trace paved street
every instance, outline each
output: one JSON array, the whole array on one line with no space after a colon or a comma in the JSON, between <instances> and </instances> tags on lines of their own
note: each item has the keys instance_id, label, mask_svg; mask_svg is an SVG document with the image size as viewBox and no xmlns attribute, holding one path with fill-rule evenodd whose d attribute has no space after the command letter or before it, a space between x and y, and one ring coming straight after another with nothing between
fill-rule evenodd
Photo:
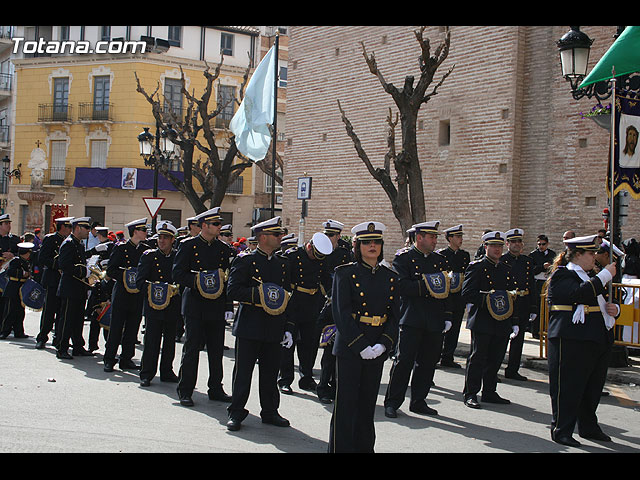
<instances>
[{"instance_id":1,"label":"paved street","mask_svg":"<svg viewBox=\"0 0 640 480\"><path fill-rule=\"evenodd\" d=\"M321 404L313 394L300 391L295 383L296 396L281 396L280 413L291 421L291 428L281 428L260 423L256 368L248 408L251 412L239 432L226 431L226 404L208 400L206 393L207 368L206 353L202 351L197 389L193 396L195 407L187 408L179 405L173 384L161 383L157 377L149 388L140 387L137 375L116 369L112 374L103 372L102 356L103 340L97 357L76 358L71 361L59 361L49 343L44 351L34 349L40 314L28 311L24 329L32 338L0 340L0 404L4 413L0 419L0 452L110 452L311 453L325 453L332 407ZM471 410L462 403L463 370L439 369L427 403L440 413L433 418L408 412L408 400L403 404L395 421L384 417L382 403L391 362L386 362L376 415L376 451L382 453L617 452L640 453L640 386L633 383L608 383L598 413L603 430L614 439L608 444L581 439L582 449L564 447L551 441L549 433L550 405L546 372L538 367L520 370L530 381L522 383L504 379L497 389L500 395L511 400L512 405L483 404L482 410ZM231 348L225 352L224 383L230 394L234 352ZM538 343L527 335L526 351L535 355ZM460 352L468 348L468 330L462 329ZM174 366L177 374L182 344L178 344ZM233 337L227 332L227 345L233 347ZM141 352L140 345L135 360L139 363Z\"/></svg>"}]
</instances>

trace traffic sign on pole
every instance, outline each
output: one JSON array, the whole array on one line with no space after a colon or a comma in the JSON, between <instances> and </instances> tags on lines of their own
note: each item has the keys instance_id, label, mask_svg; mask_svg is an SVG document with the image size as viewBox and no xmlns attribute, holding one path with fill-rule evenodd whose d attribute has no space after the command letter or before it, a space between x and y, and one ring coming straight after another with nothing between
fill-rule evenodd
<instances>
[{"instance_id":1,"label":"traffic sign on pole","mask_svg":"<svg viewBox=\"0 0 640 480\"><path fill-rule=\"evenodd\" d=\"M165 198L147 197L143 197L144 202L147 209L152 217L155 218L158 212L165 200Z\"/></svg>"}]
</instances>

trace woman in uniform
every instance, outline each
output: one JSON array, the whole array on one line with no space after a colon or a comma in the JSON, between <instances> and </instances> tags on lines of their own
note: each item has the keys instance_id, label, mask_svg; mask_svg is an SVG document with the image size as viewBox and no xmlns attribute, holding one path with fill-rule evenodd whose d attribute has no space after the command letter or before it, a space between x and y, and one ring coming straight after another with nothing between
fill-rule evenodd
<instances>
[{"instance_id":1,"label":"woman in uniform","mask_svg":"<svg viewBox=\"0 0 640 480\"><path fill-rule=\"evenodd\" d=\"M549 315L548 337L549 341L548 366L552 412L551 435L553 440L560 444L577 447L581 444L572 437L576 422L580 437L601 441L611 441L610 437L601 430L597 420L596 412L606 378L613 341L613 327L619 312L618 305L610 303L605 299L608 293L607 285L616 273L615 264L606 265L596 276L589 276L595 265L595 253L598 249L597 235L565 239L566 250L558 256L554 264L548 287Z\"/></svg>"},{"instance_id":2,"label":"woman in uniform","mask_svg":"<svg viewBox=\"0 0 640 480\"><path fill-rule=\"evenodd\" d=\"M330 431L328 451L332 453L347 452L374 452L375 439L374 413L381 380L384 362L395 347L398 333L399 304L396 291L397 277L393 271L380 263L383 259L383 233L386 227L380 222L365 222L353 227L355 262L340 266L335 269L332 292L332 313L337 329L333 351L336 358L336 393Z\"/></svg>"}]
</instances>

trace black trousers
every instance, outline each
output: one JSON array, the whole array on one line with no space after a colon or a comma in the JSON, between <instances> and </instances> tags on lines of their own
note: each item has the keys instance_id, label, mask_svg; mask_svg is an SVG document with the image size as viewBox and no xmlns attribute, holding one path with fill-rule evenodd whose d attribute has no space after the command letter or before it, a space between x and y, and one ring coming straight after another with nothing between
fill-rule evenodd
<instances>
[{"instance_id":1,"label":"black trousers","mask_svg":"<svg viewBox=\"0 0 640 480\"><path fill-rule=\"evenodd\" d=\"M374 414L380 385L384 362L382 358L371 360L363 360L354 356L341 356L336 358L336 372L337 386L333 412L331 420L328 449L328 453L374 453L375 435Z\"/></svg>"},{"instance_id":2,"label":"black trousers","mask_svg":"<svg viewBox=\"0 0 640 480\"><path fill-rule=\"evenodd\" d=\"M5 307L0 333L7 336L13 330L15 336L24 335L24 327L25 309L22 305L19 296L10 296L4 297Z\"/></svg>"},{"instance_id":3,"label":"black trousers","mask_svg":"<svg viewBox=\"0 0 640 480\"><path fill-rule=\"evenodd\" d=\"M49 333L54 332L54 339L55 337L56 327L61 315L61 299L57 295L57 286L55 287L47 287L44 307L41 314L40 329L35 341L41 341L46 343L48 340Z\"/></svg>"},{"instance_id":4,"label":"black trousers","mask_svg":"<svg viewBox=\"0 0 640 480\"><path fill-rule=\"evenodd\" d=\"M71 340L74 350L84 347L83 329L84 319L85 303L84 299L77 298L61 297L61 320L57 329L56 338L59 338L57 349L60 352L67 352Z\"/></svg>"},{"instance_id":5,"label":"black trousers","mask_svg":"<svg viewBox=\"0 0 640 480\"><path fill-rule=\"evenodd\" d=\"M316 359L319 346L319 339L320 331L317 323L314 317L314 321L306 321L302 323L297 323L292 334L294 341L294 345L290 348L282 348L280 371L278 382L279 385L291 385L294 379L294 351L296 349L299 363L300 383L313 378L313 369Z\"/></svg>"},{"instance_id":6,"label":"black trousers","mask_svg":"<svg viewBox=\"0 0 640 480\"><path fill-rule=\"evenodd\" d=\"M158 362L160 365L160 374L161 380L164 375L173 373L173 362L175 358L175 349L176 327L177 321L180 314L180 309L179 298L174 298L164 310L149 312L145 315L145 330L143 344L144 346L141 361L140 380L152 380L158 370Z\"/></svg>"},{"instance_id":7,"label":"black trousers","mask_svg":"<svg viewBox=\"0 0 640 480\"><path fill-rule=\"evenodd\" d=\"M443 343L441 357L442 361L454 361L454 354L458 344L460 330L465 311L465 306L461 299L455 303L451 321L453 326L443 335Z\"/></svg>"},{"instance_id":8,"label":"black trousers","mask_svg":"<svg viewBox=\"0 0 640 480\"><path fill-rule=\"evenodd\" d=\"M390 379L385 397L384 406L396 409L400 407L404 400L411 375L411 396L410 405L423 403L428 394L434 375L436 365L440 357L443 333L439 332L429 332L420 328L401 325L395 359L391 368Z\"/></svg>"},{"instance_id":9,"label":"black trousers","mask_svg":"<svg viewBox=\"0 0 640 480\"><path fill-rule=\"evenodd\" d=\"M216 308L209 311L203 311L199 314L190 313L184 315L186 336L183 348L177 390L179 396L191 395L196 386L199 358L202 346L206 345L209 369L208 389L210 393L222 389L223 369L222 361L224 349L225 326L224 309Z\"/></svg>"},{"instance_id":10,"label":"black trousers","mask_svg":"<svg viewBox=\"0 0 640 480\"><path fill-rule=\"evenodd\" d=\"M471 330L471 352L467 360L465 376L465 381L463 393L465 399L480 392L481 388L483 394L496 392L497 382L497 374L505 355L509 338L508 334L502 335L495 335L487 333L481 333Z\"/></svg>"},{"instance_id":11,"label":"black trousers","mask_svg":"<svg viewBox=\"0 0 640 480\"><path fill-rule=\"evenodd\" d=\"M518 321L519 330L518 335L509 341L508 354L508 361L504 372L513 374L518 372L521 363L524 341L524 337L526 329L529 324L529 310L520 308L518 312L519 323Z\"/></svg>"},{"instance_id":12,"label":"black trousers","mask_svg":"<svg viewBox=\"0 0 640 480\"><path fill-rule=\"evenodd\" d=\"M109 333L105 347L104 362L114 362L119 348L121 346L119 361L129 361L135 356L135 347L138 333L142 317L143 298L141 293L134 294L123 294L112 299L111 318Z\"/></svg>"},{"instance_id":13,"label":"black trousers","mask_svg":"<svg viewBox=\"0 0 640 480\"><path fill-rule=\"evenodd\" d=\"M277 380L282 348L279 342L265 342L257 340L236 337L235 344L235 362L233 374L232 401L228 408L229 417L241 421L245 419L249 412L245 407L249 397L254 366L258 363L259 373L259 396L261 408L261 416L271 416L277 413L280 401Z\"/></svg>"},{"instance_id":14,"label":"black trousers","mask_svg":"<svg viewBox=\"0 0 640 480\"><path fill-rule=\"evenodd\" d=\"M610 344L555 338L550 338L548 354L549 385L552 409L552 420L551 424L552 436L556 438L573 434L577 422L580 436L600 432L596 412L605 382L612 349Z\"/></svg>"},{"instance_id":15,"label":"black trousers","mask_svg":"<svg viewBox=\"0 0 640 480\"><path fill-rule=\"evenodd\" d=\"M323 347L323 352L321 358L321 370L318 384L316 390L318 397L322 398L323 397L334 398L336 386L335 371L336 357L332 354L333 343Z\"/></svg>"}]
</instances>

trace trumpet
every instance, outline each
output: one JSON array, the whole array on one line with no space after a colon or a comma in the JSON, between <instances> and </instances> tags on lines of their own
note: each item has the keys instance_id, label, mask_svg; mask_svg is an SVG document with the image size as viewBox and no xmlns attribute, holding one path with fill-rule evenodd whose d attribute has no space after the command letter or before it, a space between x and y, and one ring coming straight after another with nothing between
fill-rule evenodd
<instances>
[{"instance_id":1,"label":"trumpet","mask_svg":"<svg viewBox=\"0 0 640 480\"><path fill-rule=\"evenodd\" d=\"M106 270L102 270L101 268L96 265L88 266L90 273L89 277L87 278L87 282L89 286L93 287L97 283L101 282L106 276Z\"/></svg>"}]
</instances>

